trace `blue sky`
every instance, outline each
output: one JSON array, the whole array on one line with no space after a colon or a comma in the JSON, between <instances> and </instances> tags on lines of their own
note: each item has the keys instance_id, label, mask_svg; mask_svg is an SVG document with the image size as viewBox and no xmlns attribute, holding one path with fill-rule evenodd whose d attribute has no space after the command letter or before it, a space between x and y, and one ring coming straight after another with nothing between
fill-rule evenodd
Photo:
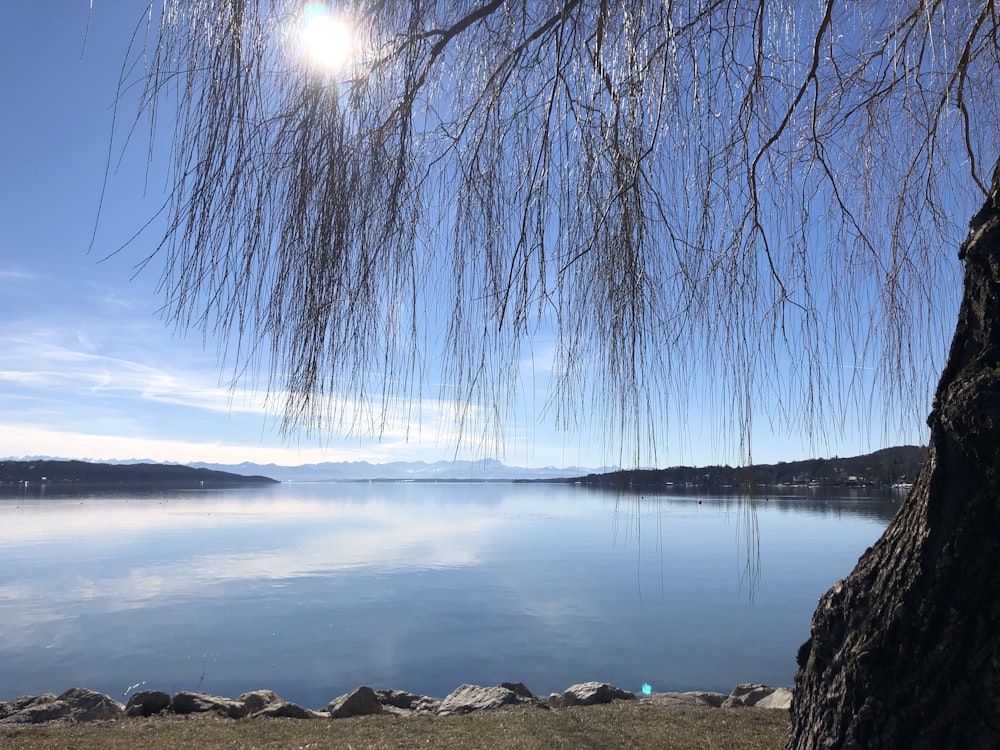
<instances>
[{"instance_id":1,"label":"blue sky","mask_svg":"<svg viewBox=\"0 0 1000 750\"><path fill-rule=\"evenodd\" d=\"M120 166L114 151L111 180L91 251L106 166L118 76L139 13L138 4L124 0L95 0L92 17L88 0L73 0L58 4L16 3L7 8L0 32L0 143L4 144L0 184L0 458L45 455L71 458L274 463L287 464L348 460L432 460L500 454L467 442L457 451L446 427L436 421L442 405L427 400L421 407L422 423L385 433L380 439L356 435L282 436L265 395L246 383L231 391L216 359L217 343L193 333L182 337L158 316L157 262L137 274L136 267L157 239L153 231L118 254L105 257L131 237L154 214L163 196L161 160L147 170L142 143L129 150ZM501 458L510 465L595 465L618 462L619 453L596 433L554 430L526 406L524 420L510 428ZM760 422L754 434L755 461L798 460L813 455L851 455L902 442L923 441L923 431L884 435L880 425L817 445ZM659 464L732 462L735 439L712 428L711 420L694 416L682 431L669 424L658 442L669 447L656 457Z\"/></svg>"}]
</instances>

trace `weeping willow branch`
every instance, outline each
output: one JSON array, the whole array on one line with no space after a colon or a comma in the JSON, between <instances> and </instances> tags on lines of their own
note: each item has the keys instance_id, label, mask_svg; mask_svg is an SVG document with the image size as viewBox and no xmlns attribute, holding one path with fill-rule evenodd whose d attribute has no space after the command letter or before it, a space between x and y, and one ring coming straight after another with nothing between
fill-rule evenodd
<instances>
[{"instance_id":1,"label":"weeping willow branch","mask_svg":"<svg viewBox=\"0 0 1000 750\"><path fill-rule=\"evenodd\" d=\"M453 406L453 431L464 440L499 443L516 419L527 360L549 375L549 417L567 428L587 419L609 427L608 444L653 451L663 422L691 401L713 410L712 423L739 430L744 460L759 403L777 402L774 425L816 437L827 412L920 420L945 341L938 313L950 315L957 292L956 261L940 250L957 244L957 222L979 199L966 187L989 184L979 165L993 163L1000 131L995 3L862 4L843 0L721 3L583 0L428 0L394 3L360 0L336 5L355 31L358 54L340 74L319 73L293 50L300 3L275 0L149 0L158 33L147 51L145 110L156 125L173 130L173 166L168 228L156 254L165 268L162 285L173 320L235 342L223 355L241 372L266 372L289 429L341 427L377 434L395 420L405 422L427 393Z\"/></svg>"}]
</instances>

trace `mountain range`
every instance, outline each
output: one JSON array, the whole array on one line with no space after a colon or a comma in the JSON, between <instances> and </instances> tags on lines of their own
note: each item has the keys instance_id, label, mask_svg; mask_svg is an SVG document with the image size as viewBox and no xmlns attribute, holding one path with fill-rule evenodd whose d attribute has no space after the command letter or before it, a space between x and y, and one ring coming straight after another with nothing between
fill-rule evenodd
<instances>
[{"instance_id":1,"label":"mountain range","mask_svg":"<svg viewBox=\"0 0 1000 750\"><path fill-rule=\"evenodd\" d=\"M474 461L398 462L375 464L366 461L346 462L328 462L291 466L271 464L256 464L247 462L233 465L202 463L193 463L189 466L244 475L262 475L281 481L360 481L373 480L396 481L508 481L528 479L565 479L587 475L617 471L618 467L585 468L576 466L560 468L552 466L538 467L509 466L496 459L483 459Z\"/></svg>"}]
</instances>

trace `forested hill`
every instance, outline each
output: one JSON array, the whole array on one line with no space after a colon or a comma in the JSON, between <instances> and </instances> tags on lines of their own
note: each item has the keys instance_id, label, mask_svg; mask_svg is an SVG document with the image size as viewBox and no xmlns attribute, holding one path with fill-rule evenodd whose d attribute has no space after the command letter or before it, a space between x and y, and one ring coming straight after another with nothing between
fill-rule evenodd
<instances>
[{"instance_id":1,"label":"forested hill","mask_svg":"<svg viewBox=\"0 0 1000 750\"><path fill-rule=\"evenodd\" d=\"M592 474L569 481L590 485L652 489L674 486L746 488L751 485L778 486L880 487L914 482L926 455L926 448L914 446L900 446L850 458L822 458L738 468L728 466L680 467L651 470L619 471L602 474Z\"/></svg>"},{"instance_id":2,"label":"forested hill","mask_svg":"<svg viewBox=\"0 0 1000 750\"><path fill-rule=\"evenodd\" d=\"M0 484L38 484L45 483L50 485L83 484L106 485L168 485L174 487L227 486L277 483L272 479L261 476L246 476L220 471L177 465L168 465L147 463L133 464L110 464L71 460L41 460L37 461L0 461Z\"/></svg>"}]
</instances>

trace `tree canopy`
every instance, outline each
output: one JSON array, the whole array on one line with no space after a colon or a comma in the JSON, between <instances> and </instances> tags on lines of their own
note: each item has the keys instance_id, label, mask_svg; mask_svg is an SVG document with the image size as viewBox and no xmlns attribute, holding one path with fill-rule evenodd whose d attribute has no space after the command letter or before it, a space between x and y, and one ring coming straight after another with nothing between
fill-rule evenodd
<instances>
[{"instance_id":1,"label":"tree canopy","mask_svg":"<svg viewBox=\"0 0 1000 750\"><path fill-rule=\"evenodd\" d=\"M965 221L986 193L1000 146L998 14L994 2L905 0L895 3L842 0L634 0L350 0L306 5L278 0L151 0L133 50L146 56L144 110L173 137L172 193L166 209L168 232L150 258L163 266L168 309L177 323L216 331L234 346L226 354L237 368L265 369L289 426L343 424L377 434L396 403L415 405L429 393L456 405L452 416L467 439L497 438L517 414L526 360L548 375L549 417L566 426L586 416L635 446L653 447L665 415L696 393L738 430L744 459L756 404L765 399L780 407L763 417L806 432L857 406L890 422L923 418L957 304L957 247ZM336 69L313 65L298 45L304 15L328 12L345 23L353 53Z\"/></svg>"}]
</instances>

